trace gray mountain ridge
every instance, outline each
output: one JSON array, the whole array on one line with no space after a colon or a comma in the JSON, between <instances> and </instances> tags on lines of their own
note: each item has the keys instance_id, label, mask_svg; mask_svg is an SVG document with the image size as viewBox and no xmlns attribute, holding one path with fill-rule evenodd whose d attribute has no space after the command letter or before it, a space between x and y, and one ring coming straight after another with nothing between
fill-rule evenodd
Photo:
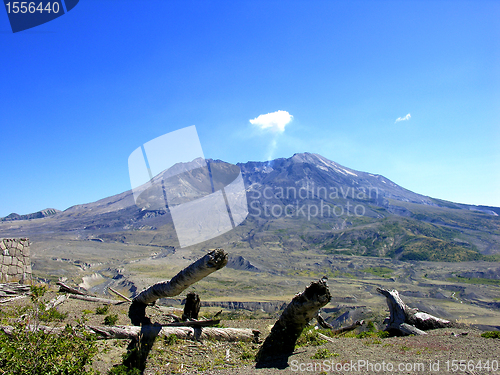
<instances>
[{"instance_id":1,"label":"gray mountain ridge","mask_svg":"<svg viewBox=\"0 0 500 375\"><path fill-rule=\"evenodd\" d=\"M500 253L500 229L499 208L459 204L436 199L407 190L383 176L354 170L312 153L298 153L289 158L281 158L266 162L250 162L237 164L243 175L249 206L249 215L243 223L232 231L200 245L206 247L228 242L236 246L262 249L270 245L290 249L313 249L329 254L384 256L405 260L473 260L485 255ZM131 190L93 202L75 206L40 219L8 221L0 222L0 236L23 236L35 239L69 234L79 239L99 239L104 241L141 244L139 233L146 231L155 232L154 240L148 239L147 245L178 247L170 213L163 200L164 192L155 190L146 193L147 200L159 199L160 205L137 207ZM182 199L192 199L209 193L203 186L210 186L210 174L197 168L183 174ZM165 180L164 189L175 189L169 183L174 167L154 177L154 181ZM227 176L231 177L234 172L230 165L219 160L208 160L210 165L219 164L222 171L227 167Z\"/></svg>"},{"instance_id":2,"label":"gray mountain ridge","mask_svg":"<svg viewBox=\"0 0 500 375\"><path fill-rule=\"evenodd\" d=\"M16 213L12 213L5 217L1 218L0 217L0 221L26 220L42 218L53 215L62 211L52 208L48 208L43 210L28 214L20 215Z\"/></svg>"}]
</instances>

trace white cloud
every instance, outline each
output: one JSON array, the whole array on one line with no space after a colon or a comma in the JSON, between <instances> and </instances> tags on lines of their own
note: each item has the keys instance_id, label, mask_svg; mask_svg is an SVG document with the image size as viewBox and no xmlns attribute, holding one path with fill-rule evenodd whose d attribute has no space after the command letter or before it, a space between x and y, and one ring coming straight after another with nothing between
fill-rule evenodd
<instances>
[{"instance_id":1,"label":"white cloud","mask_svg":"<svg viewBox=\"0 0 500 375\"><path fill-rule=\"evenodd\" d=\"M256 118L249 120L251 124L252 124L262 129L269 129L276 132L284 132L286 126L294 117L286 111L279 110L279 111L274 112L262 115L260 115Z\"/></svg>"},{"instance_id":2,"label":"white cloud","mask_svg":"<svg viewBox=\"0 0 500 375\"><path fill-rule=\"evenodd\" d=\"M411 117L410 113L409 113L404 117L400 117L396 119L395 123L402 121L405 121L410 119Z\"/></svg>"}]
</instances>

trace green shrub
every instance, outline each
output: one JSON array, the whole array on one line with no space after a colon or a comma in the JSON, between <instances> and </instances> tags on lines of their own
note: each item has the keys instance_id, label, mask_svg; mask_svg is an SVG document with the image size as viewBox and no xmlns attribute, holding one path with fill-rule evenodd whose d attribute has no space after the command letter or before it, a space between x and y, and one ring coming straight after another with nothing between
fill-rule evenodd
<instances>
[{"instance_id":1,"label":"green shrub","mask_svg":"<svg viewBox=\"0 0 500 375\"><path fill-rule=\"evenodd\" d=\"M311 358L312 359L325 359L327 358L339 356L339 355L340 354L329 351L327 348L321 348L323 349L319 349Z\"/></svg>"},{"instance_id":2,"label":"green shrub","mask_svg":"<svg viewBox=\"0 0 500 375\"><path fill-rule=\"evenodd\" d=\"M117 314L113 314L111 315L107 315L104 319L104 324L107 325L111 325L109 326L115 325L118 320L118 316Z\"/></svg>"},{"instance_id":3,"label":"green shrub","mask_svg":"<svg viewBox=\"0 0 500 375\"><path fill-rule=\"evenodd\" d=\"M68 314L69 313L62 313L57 310L58 309L53 307L45 311L40 311L39 318L41 321L46 322L58 321L62 321L67 318Z\"/></svg>"},{"instance_id":4,"label":"green shrub","mask_svg":"<svg viewBox=\"0 0 500 375\"><path fill-rule=\"evenodd\" d=\"M313 326L310 326L303 330L303 331L296 342L295 348L296 346L296 348L304 346L318 346L326 343L328 341L320 338L317 331L315 330Z\"/></svg>"},{"instance_id":5,"label":"green shrub","mask_svg":"<svg viewBox=\"0 0 500 375\"><path fill-rule=\"evenodd\" d=\"M355 337L360 339L365 338L385 338L389 337L389 333L385 331L365 331L355 335Z\"/></svg>"},{"instance_id":6,"label":"green shrub","mask_svg":"<svg viewBox=\"0 0 500 375\"><path fill-rule=\"evenodd\" d=\"M369 332L373 332L377 330L376 329L374 322L373 324L373 321L368 321L367 324L367 328Z\"/></svg>"},{"instance_id":7,"label":"green shrub","mask_svg":"<svg viewBox=\"0 0 500 375\"><path fill-rule=\"evenodd\" d=\"M165 336L164 341L165 344L168 345L172 345L176 344L179 340L176 335L171 334L167 336Z\"/></svg>"},{"instance_id":8,"label":"green shrub","mask_svg":"<svg viewBox=\"0 0 500 375\"><path fill-rule=\"evenodd\" d=\"M96 314L101 315L106 315L108 313L109 309L109 305L104 305L101 307L97 307L96 310Z\"/></svg>"},{"instance_id":9,"label":"green shrub","mask_svg":"<svg viewBox=\"0 0 500 375\"><path fill-rule=\"evenodd\" d=\"M93 357L97 351L95 338L86 332L82 326L72 327L68 325L58 333L55 326L49 327L45 332L38 329L41 321L48 322L61 319L64 314L60 314L56 309L45 310L44 304L40 300L47 289L45 286L32 286L31 291L32 306L23 311L26 315L15 324L11 336L2 331L0 333L0 373L21 375L36 374L67 375L81 375L96 374L93 370L87 369L92 362Z\"/></svg>"},{"instance_id":10,"label":"green shrub","mask_svg":"<svg viewBox=\"0 0 500 375\"><path fill-rule=\"evenodd\" d=\"M500 339L500 331L488 331L481 334L481 336L485 338L495 338Z\"/></svg>"},{"instance_id":11,"label":"green shrub","mask_svg":"<svg viewBox=\"0 0 500 375\"><path fill-rule=\"evenodd\" d=\"M240 350L239 357L242 361L246 361L255 360L255 351L252 345L248 343L244 342L238 342L234 345Z\"/></svg>"}]
</instances>

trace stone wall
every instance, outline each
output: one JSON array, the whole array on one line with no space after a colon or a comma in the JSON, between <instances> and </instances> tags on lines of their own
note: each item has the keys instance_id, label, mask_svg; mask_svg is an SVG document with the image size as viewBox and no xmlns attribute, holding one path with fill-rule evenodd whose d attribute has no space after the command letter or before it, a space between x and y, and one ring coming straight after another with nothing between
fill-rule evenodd
<instances>
[{"instance_id":1,"label":"stone wall","mask_svg":"<svg viewBox=\"0 0 500 375\"><path fill-rule=\"evenodd\" d=\"M32 273L30 256L29 239L25 238L19 239L0 239L0 282L4 283L7 282L15 282L30 283L32 279Z\"/></svg>"}]
</instances>

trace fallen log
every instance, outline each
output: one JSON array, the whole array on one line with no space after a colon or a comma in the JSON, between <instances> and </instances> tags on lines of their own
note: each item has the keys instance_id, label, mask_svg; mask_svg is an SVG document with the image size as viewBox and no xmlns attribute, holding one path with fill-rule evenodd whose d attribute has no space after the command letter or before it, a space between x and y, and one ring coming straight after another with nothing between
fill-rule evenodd
<instances>
[{"instance_id":1,"label":"fallen log","mask_svg":"<svg viewBox=\"0 0 500 375\"><path fill-rule=\"evenodd\" d=\"M133 326L124 326L102 327L88 326L89 329L95 333L100 335L105 339L133 339L138 340L140 335L148 337L165 336L173 335L180 339L187 340L202 341L208 339L220 341L235 342L239 341L250 342L257 342L261 331L243 328L215 328L209 327L205 328L197 327L178 327L154 325L145 325L141 327Z\"/></svg>"},{"instance_id":2,"label":"fallen log","mask_svg":"<svg viewBox=\"0 0 500 375\"><path fill-rule=\"evenodd\" d=\"M206 327L212 326L216 325L220 323L219 319L215 320L200 320L188 321L176 322L164 324L161 326L177 326Z\"/></svg>"},{"instance_id":3,"label":"fallen log","mask_svg":"<svg viewBox=\"0 0 500 375\"><path fill-rule=\"evenodd\" d=\"M385 330L396 335L425 335L425 330L450 327L453 325L450 321L438 318L429 314L422 312L415 308L411 308L402 301L397 290L388 290L381 288L377 288L377 292L385 296L390 313L390 316L387 321L387 326Z\"/></svg>"},{"instance_id":4,"label":"fallen log","mask_svg":"<svg viewBox=\"0 0 500 375\"><path fill-rule=\"evenodd\" d=\"M332 343L338 343L335 340L330 337L327 336L320 333L317 333L318 337L320 337L322 339Z\"/></svg>"},{"instance_id":5,"label":"fallen log","mask_svg":"<svg viewBox=\"0 0 500 375\"><path fill-rule=\"evenodd\" d=\"M0 297L11 297L15 295L24 294L29 294L30 292L30 288L28 285L24 285L17 283L2 283L4 284L0 284Z\"/></svg>"},{"instance_id":6,"label":"fallen log","mask_svg":"<svg viewBox=\"0 0 500 375\"><path fill-rule=\"evenodd\" d=\"M319 309L324 306L332 299L325 279L320 280L312 283L301 293L296 295L284 310L280 317L276 322L267 338L259 350L256 358L258 367L267 367L266 363L278 357L288 356L293 353L297 339L307 325L317 314Z\"/></svg>"},{"instance_id":7,"label":"fallen log","mask_svg":"<svg viewBox=\"0 0 500 375\"><path fill-rule=\"evenodd\" d=\"M47 311L65 302L69 297L66 295L61 295L53 299L46 304L45 305L45 310Z\"/></svg>"},{"instance_id":8,"label":"fallen log","mask_svg":"<svg viewBox=\"0 0 500 375\"><path fill-rule=\"evenodd\" d=\"M136 325L145 324L151 324L151 321L146 317L145 310L147 305L153 303L160 298L176 296L183 292L186 288L214 272L224 267L228 261L228 255L223 249L217 248L196 261L181 271L170 280L157 283L144 290L132 300L132 303L129 309L129 314L132 324Z\"/></svg>"},{"instance_id":9,"label":"fallen log","mask_svg":"<svg viewBox=\"0 0 500 375\"><path fill-rule=\"evenodd\" d=\"M333 326L328 323L318 312L316 316L316 319L319 325L323 328L328 329L332 329L333 331Z\"/></svg>"},{"instance_id":10,"label":"fallen log","mask_svg":"<svg viewBox=\"0 0 500 375\"><path fill-rule=\"evenodd\" d=\"M127 301L115 300L108 299L90 296L84 295L69 294L69 298L82 300L90 302L95 302L99 303L117 305L125 303L127 303Z\"/></svg>"},{"instance_id":11,"label":"fallen log","mask_svg":"<svg viewBox=\"0 0 500 375\"><path fill-rule=\"evenodd\" d=\"M247 328L240 328L188 327L181 327L153 325L139 327L135 326L85 326L85 330L89 333L98 335L97 338L104 339L133 339L137 340L159 336L166 336L173 335L180 339L187 340L202 341L207 339L220 341L233 342L243 341L244 342L259 342L260 331ZM42 331L47 334L61 334L65 329L65 327L51 327L43 325L27 325L25 329L32 332L38 331ZM7 335L11 336L16 334L16 329L12 326L0 326L0 329Z\"/></svg>"},{"instance_id":12,"label":"fallen log","mask_svg":"<svg viewBox=\"0 0 500 375\"><path fill-rule=\"evenodd\" d=\"M27 331L31 332L42 331L47 334L59 334L66 328L64 327L52 327L40 324L29 324L24 327ZM5 326L1 325L0 328L6 335L11 336L15 335L17 330L15 327L7 325Z\"/></svg>"},{"instance_id":13,"label":"fallen log","mask_svg":"<svg viewBox=\"0 0 500 375\"><path fill-rule=\"evenodd\" d=\"M351 325L337 329L336 330L329 324L318 314L317 319L319 316L318 323L324 328L330 329L332 330L331 334L334 335L339 335L343 333L351 331L364 324L364 320L358 321ZM330 342L334 343L337 342L330 337L329 337L320 333L317 333L319 337ZM319 323L321 319L322 323Z\"/></svg>"},{"instance_id":14,"label":"fallen log","mask_svg":"<svg viewBox=\"0 0 500 375\"><path fill-rule=\"evenodd\" d=\"M343 333L351 331L364 324L364 320L360 320L362 321L357 321L351 325L334 330L332 330L332 334L335 335L339 335Z\"/></svg>"},{"instance_id":15,"label":"fallen log","mask_svg":"<svg viewBox=\"0 0 500 375\"><path fill-rule=\"evenodd\" d=\"M73 294L78 295L89 295L76 289L69 286L68 286L62 282L58 282L55 284L59 285L60 289L59 291Z\"/></svg>"},{"instance_id":16,"label":"fallen log","mask_svg":"<svg viewBox=\"0 0 500 375\"><path fill-rule=\"evenodd\" d=\"M334 335L338 335L347 332L351 331L364 324L364 320L358 321L357 321L353 324L349 326L343 327L335 330L332 325L331 325L318 313L316 316L317 321L319 325L323 328L332 330L332 334Z\"/></svg>"},{"instance_id":17,"label":"fallen log","mask_svg":"<svg viewBox=\"0 0 500 375\"><path fill-rule=\"evenodd\" d=\"M124 299L129 302L132 302L132 300L124 295L122 294L110 287L108 287L108 289L120 297Z\"/></svg>"}]
</instances>

